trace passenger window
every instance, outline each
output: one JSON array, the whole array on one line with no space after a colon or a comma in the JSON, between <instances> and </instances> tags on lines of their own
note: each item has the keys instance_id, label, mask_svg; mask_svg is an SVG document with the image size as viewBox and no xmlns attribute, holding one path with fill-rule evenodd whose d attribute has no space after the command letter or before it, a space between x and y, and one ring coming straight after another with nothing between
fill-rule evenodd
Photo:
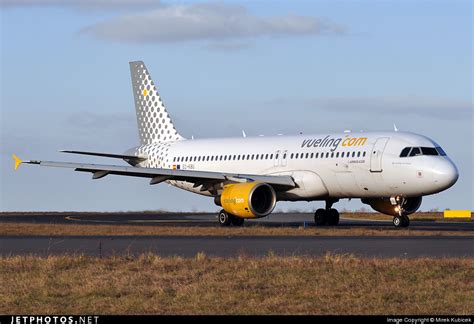
<instances>
[{"instance_id":1,"label":"passenger window","mask_svg":"<svg viewBox=\"0 0 474 324\"><path fill-rule=\"evenodd\" d=\"M417 156L422 154L420 148L416 147L412 148L412 149L409 155L410 157Z\"/></svg>"},{"instance_id":2,"label":"passenger window","mask_svg":"<svg viewBox=\"0 0 474 324\"><path fill-rule=\"evenodd\" d=\"M357 157L360 157L360 152L361 154L360 150L358 153L357 151Z\"/></svg>"},{"instance_id":3,"label":"passenger window","mask_svg":"<svg viewBox=\"0 0 474 324\"><path fill-rule=\"evenodd\" d=\"M339 158L339 152L336 153L336 158Z\"/></svg>"},{"instance_id":4,"label":"passenger window","mask_svg":"<svg viewBox=\"0 0 474 324\"><path fill-rule=\"evenodd\" d=\"M366 152L364 150L363 155L364 158L366 156Z\"/></svg>"},{"instance_id":5,"label":"passenger window","mask_svg":"<svg viewBox=\"0 0 474 324\"><path fill-rule=\"evenodd\" d=\"M270 158L272 161L273 157L273 154L270 154Z\"/></svg>"},{"instance_id":6,"label":"passenger window","mask_svg":"<svg viewBox=\"0 0 474 324\"><path fill-rule=\"evenodd\" d=\"M341 158L344 158L345 152L341 152Z\"/></svg>"},{"instance_id":7,"label":"passenger window","mask_svg":"<svg viewBox=\"0 0 474 324\"><path fill-rule=\"evenodd\" d=\"M400 157L407 157L409 154L411 147L405 147L402 151L401 150Z\"/></svg>"},{"instance_id":8,"label":"passenger window","mask_svg":"<svg viewBox=\"0 0 474 324\"><path fill-rule=\"evenodd\" d=\"M285 152L283 155L283 159L286 159L287 154Z\"/></svg>"},{"instance_id":9,"label":"passenger window","mask_svg":"<svg viewBox=\"0 0 474 324\"><path fill-rule=\"evenodd\" d=\"M331 153L331 158L335 157L334 156L334 152Z\"/></svg>"},{"instance_id":10,"label":"passenger window","mask_svg":"<svg viewBox=\"0 0 474 324\"><path fill-rule=\"evenodd\" d=\"M424 155L428 155L437 156L438 154L438 150L437 152L436 148L432 147L421 147L422 154Z\"/></svg>"},{"instance_id":11,"label":"passenger window","mask_svg":"<svg viewBox=\"0 0 474 324\"><path fill-rule=\"evenodd\" d=\"M330 157L329 156L329 152L326 153L326 158Z\"/></svg>"},{"instance_id":12,"label":"passenger window","mask_svg":"<svg viewBox=\"0 0 474 324\"><path fill-rule=\"evenodd\" d=\"M254 156L256 155L252 154L251 157L252 160L254 160Z\"/></svg>"},{"instance_id":13,"label":"passenger window","mask_svg":"<svg viewBox=\"0 0 474 324\"><path fill-rule=\"evenodd\" d=\"M295 159L298 159L299 154L297 152L295 155Z\"/></svg>"},{"instance_id":14,"label":"passenger window","mask_svg":"<svg viewBox=\"0 0 474 324\"><path fill-rule=\"evenodd\" d=\"M266 154L265 157L265 159L268 159L268 156L270 155Z\"/></svg>"},{"instance_id":15,"label":"passenger window","mask_svg":"<svg viewBox=\"0 0 474 324\"><path fill-rule=\"evenodd\" d=\"M310 158L313 158L314 154L315 153L311 153Z\"/></svg>"},{"instance_id":16,"label":"passenger window","mask_svg":"<svg viewBox=\"0 0 474 324\"><path fill-rule=\"evenodd\" d=\"M306 159L310 158L309 157L309 153L306 153Z\"/></svg>"},{"instance_id":17,"label":"passenger window","mask_svg":"<svg viewBox=\"0 0 474 324\"><path fill-rule=\"evenodd\" d=\"M320 153L316 153L315 156L315 158L318 158L319 154Z\"/></svg>"},{"instance_id":18,"label":"passenger window","mask_svg":"<svg viewBox=\"0 0 474 324\"><path fill-rule=\"evenodd\" d=\"M352 157L355 157L355 152L352 152Z\"/></svg>"}]
</instances>

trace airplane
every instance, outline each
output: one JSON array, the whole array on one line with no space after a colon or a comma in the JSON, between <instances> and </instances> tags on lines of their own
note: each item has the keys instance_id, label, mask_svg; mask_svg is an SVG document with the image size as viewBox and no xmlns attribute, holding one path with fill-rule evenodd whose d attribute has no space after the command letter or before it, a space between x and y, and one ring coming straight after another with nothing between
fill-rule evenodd
<instances>
[{"instance_id":1,"label":"airplane","mask_svg":"<svg viewBox=\"0 0 474 324\"><path fill-rule=\"evenodd\" d=\"M245 219L266 217L273 211L278 201L325 201L325 208L318 208L313 215L316 226L336 226L339 222L339 212L333 206L338 200L355 198L370 206L376 211L392 216L394 227L409 227L409 216L420 207L423 196L439 193L454 185L459 175L456 166L437 143L428 137L409 132L396 131L376 132L350 132L314 134L300 134L292 136L246 136L233 138L194 139L189 141L179 134L169 115L146 66L142 61L129 62L140 144L120 154L70 150L64 150L59 152L122 159L130 166L42 161L33 160L23 161L14 154L15 170L23 163L49 167L71 168L76 171L92 173L92 179L99 179L109 175L115 175L150 178L150 185L166 183L188 191L213 198L216 205L221 206L217 219L221 226L243 226Z\"/></svg>"}]
</instances>

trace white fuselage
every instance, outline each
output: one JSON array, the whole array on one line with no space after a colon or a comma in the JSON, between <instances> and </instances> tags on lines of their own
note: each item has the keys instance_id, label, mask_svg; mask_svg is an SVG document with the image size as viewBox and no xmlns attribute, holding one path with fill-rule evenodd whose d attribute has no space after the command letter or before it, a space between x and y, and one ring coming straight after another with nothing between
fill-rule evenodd
<instances>
[{"instance_id":1,"label":"white fuselage","mask_svg":"<svg viewBox=\"0 0 474 324\"><path fill-rule=\"evenodd\" d=\"M278 200L321 200L329 198L360 198L401 196L406 197L418 197L439 192L453 185L458 177L457 169L451 160L445 155L431 155L421 154L414 156L400 157L402 150L407 147L435 148L439 146L429 138L416 134L404 132L346 132L330 134L314 134L291 136L254 137L184 140L140 146L126 152L138 155L146 155L148 159L136 166L147 167L267 175L291 175L298 187L278 194ZM210 196L216 195L189 182L170 180L170 184L189 191Z\"/></svg>"}]
</instances>

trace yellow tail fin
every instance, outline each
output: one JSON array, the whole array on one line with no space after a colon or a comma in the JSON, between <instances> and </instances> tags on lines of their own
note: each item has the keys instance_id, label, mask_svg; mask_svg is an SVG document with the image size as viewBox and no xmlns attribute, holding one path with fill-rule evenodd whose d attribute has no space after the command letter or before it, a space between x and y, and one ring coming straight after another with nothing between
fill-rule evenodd
<instances>
[{"instance_id":1,"label":"yellow tail fin","mask_svg":"<svg viewBox=\"0 0 474 324\"><path fill-rule=\"evenodd\" d=\"M17 170L22 162L22 161L19 157L14 154L12 155L14 162L14 170Z\"/></svg>"}]
</instances>

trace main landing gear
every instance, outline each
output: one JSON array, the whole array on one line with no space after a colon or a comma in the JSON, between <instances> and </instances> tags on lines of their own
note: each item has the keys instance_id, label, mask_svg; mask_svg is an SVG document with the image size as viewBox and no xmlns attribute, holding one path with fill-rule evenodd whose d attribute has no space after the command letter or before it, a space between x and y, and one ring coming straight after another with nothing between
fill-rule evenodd
<instances>
[{"instance_id":1,"label":"main landing gear","mask_svg":"<svg viewBox=\"0 0 474 324\"><path fill-rule=\"evenodd\" d=\"M393 217L393 225L397 228L404 227L408 227L410 222L409 218L404 208L405 202L405 198L401 197L397 197L395 198L391 198L391 203L396 206L394 210L398 212L398 215Z\"/></svg>"},{"instance_id":2,"label":"main landing gear","mask_svg":"<svg viewBox=\"0 0 474 324\"><path fill-rule=\"evenodd\" d=\"M330 200L326 201L326 208L324 209L321 208L316 210L315 215L314 213L314 218L316 226L322 226L326 225L333 226L338 225L339 221L339 213L336 209L332 208L333 203L337 202L337 200Z\"/></svg>"},{"instance_id":3,"label":"main landing gear","mask_svg":"<svg viewBox=\"0 0 474 324\"><path fill-rule=\"evenodd\" d=\"M238 217L226 212L223 208L219 213L218 216L218 223L222 226L230 226L231 224L234 226L242 226L244 223L245 219L240 217Z\"/></svg>"}]
</instances>

